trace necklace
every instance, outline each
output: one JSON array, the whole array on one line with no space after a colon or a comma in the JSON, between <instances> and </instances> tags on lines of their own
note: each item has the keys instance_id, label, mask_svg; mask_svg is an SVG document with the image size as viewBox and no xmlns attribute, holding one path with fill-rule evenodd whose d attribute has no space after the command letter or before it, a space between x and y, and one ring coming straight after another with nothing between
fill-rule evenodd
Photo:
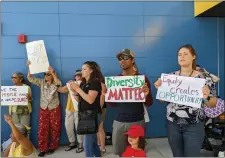
<instances>
[{"instance_id":1,"label":"necklace","mask_svg":"<svg viewBox=\"0 0 225 158\"><path fill-rule=\"evenodd\" d=\"M192 74L193 74L194 70L193 69L189 76L190 78ZM181 69L179 72L179 76L181 76Z\"/></svg>"}]
</instances>

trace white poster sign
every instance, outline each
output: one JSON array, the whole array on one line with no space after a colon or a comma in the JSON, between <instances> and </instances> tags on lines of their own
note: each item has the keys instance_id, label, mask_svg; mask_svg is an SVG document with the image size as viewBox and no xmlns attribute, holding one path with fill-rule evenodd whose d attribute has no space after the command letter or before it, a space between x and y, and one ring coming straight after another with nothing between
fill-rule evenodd
<instances>
[{"instance_id":1,"label":"white poster sign","mask_svg":"<svg viewBox=\"0 0 225 158\"><path fill-rule=\"evenodd\" d=\"M49 63L45 47L44 42L43 40L38 40L40 41L36 41L30 42L26 44L27 54L28 59L31 63L29 67L31 75L32 74L40 73L42 72L46 72L48 71Z\"/></svg>"},{"instance_id":2,"label":"white poster sign","mask_svg":"<svg viewBox=\"0 0 225 158\"><path fill-rule=\"evenodd\" d=\"M199 108L201 107L202 99L203 96L202 89L205 84L205 79L189 77L178 76L176 75L162 74L161 76L162 84L158 89L156 99L175 103L188 106Z\"/></svg>"},{"instance_id":3,"label":"white poster sign","mask_svg":"<svg viewBox=\"0 0 225 158\"><path fill-rule=\"evenodd\" d=\"M144 75L138 75L136 76L121 76L105 77L105 83L108 90L105 96L105 101L108 102L145 102L145 98L142 87L143 87L145 83L145 79Z\"/></svg>"},{"instance_id":4,"label":"white poster sign","mask_svg":"<svg viewBox=\"0 0 225 158\"><path fill-rule=\"evenodd\" d=\"M18 105L28 105L28 97L27 99L28 91L28 86L1 86L1 106Z\"/></svg>"}]
</instances>

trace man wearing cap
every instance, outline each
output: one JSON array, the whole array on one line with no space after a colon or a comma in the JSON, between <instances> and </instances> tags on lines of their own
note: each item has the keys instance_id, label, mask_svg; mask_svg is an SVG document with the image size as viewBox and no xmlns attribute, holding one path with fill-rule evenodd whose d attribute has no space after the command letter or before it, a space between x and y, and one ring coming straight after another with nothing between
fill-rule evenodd
<instances>
[{"instance_id":1,"label":"man wearing cap","mask_svg":"<svg viewBox=\"0 0 225 158\"><path fill-rule=\"evenodd\" d=\"M116 118L113 123L113 132L112 136L113 146L113 150L114 154L121 156L124 151L125 151L126 147L126 138L123 133L127 131L131 125L136 124L138 124L144 127L145 123L144 118L144 109L143 104L146 106L151 106L153 102L152 96L151 93L150 83L147 77L145 75L145 84L143 88L143 92L144 92L146 99L145 97L146 102L145 103L137 102L122 102L110 104L110 105L115 106L117 110L117 114ZM135 57L133 52L129 49L124 49L117 54L117 58L123 71L122 72L119 76L124 76L141 75L138 71L138 69L135 63Z\"/></svg>"},{"instance_id":2,"label":"man wearing cap","mask_svg":"<svg viewBox=\"0 0 225 158\"><path fill-rule=\"evenodd\" d=\"M76 129L77 129L78 121L78 109L75 109L73 104L75 104L77 103L73 103L73 101L70 93L73 93L71 92L69 93L67 92L69 92L68 85L66 85L66 86L58 88L58 92L62 93L68 93L68 97L67 102L66 110L65 123L66 130L68 138L70 143L68 147L64 150L67 151L69 151L77 147L77 145L75 141L74 126L74 124ZM76 152L79 153L83 151L83 136L81 135L77 135L78 149L77 148ZM82 75L81 70L76 70L74 77L76 83L77 81L80 85Z\"/></svg>"}]
</instances>

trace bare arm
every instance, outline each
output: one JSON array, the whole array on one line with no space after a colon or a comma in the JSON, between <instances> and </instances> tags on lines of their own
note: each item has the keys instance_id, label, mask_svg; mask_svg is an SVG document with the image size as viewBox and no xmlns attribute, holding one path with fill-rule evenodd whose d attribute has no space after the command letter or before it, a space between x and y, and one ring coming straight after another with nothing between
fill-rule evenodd
<instances>
[{"instance_id":1,"label":"bare arm","mask_svg":"<svg viewBox=\"0 0 225 158\"><path fill-rule=\"evenodd\" d=\"M62 84L58 77L57 76L56 72L51 72L52 75L55 83L57 85L62 86Z\"/></svg>"},{"instance_id":2,"label":"bare arm","mask_svg":"<svg viewBox=\"0 0 225 158\"><path fill-rule=\"evenodd\" d=\"M33 153L33 146L31 142L26 137L20 133L20 132L17 128L12 121L12 120L11 116L7 115L4 115L5 120L9 125L11 127L12 133L15 138L19 143L25 152L29 155Z\"/></svg>"},{"instance_id":3,"label":"bare arm","mask_svg":"<svg viewBox=\"0 0 225 158\"><path fill-rule=\"evenodd\" d=\"M4 152L3 157L8 157L10 151L11 145L12 143L9 145L8 146Z\"/></svg>"},{"instance_id":4,"label":"bare arm","mask_svg":"<svg viewBox=\"0 0 225 158\"><path fill-rule=\"evenodd\" d=\"M105 101L105 95L103 94L101 94L100 101L100 103L101 109L104 105Z\"/></svg>"},{"instance_id":5,"label":"bare arm","mask_svg":"<svg viewBox=\"0 0 225 158\"><path fill-rule=\"evenodd\" d=\"M68 93L69 91L67 87L68 86L63 86L65 87L59 87L57 91L61 93Z\"/></svg>"},{"instance_id":6,"label":"bare arm","mask_svg":"<svg viewBox=\"0 0 225 158\"><path fill-rule=\"evenodd\" d=\"M211 97L209 101L208 102L204 102L204 103L207 107L212 108L216 107L217 101L217 97Z\"/></svg>"}]
</instances>

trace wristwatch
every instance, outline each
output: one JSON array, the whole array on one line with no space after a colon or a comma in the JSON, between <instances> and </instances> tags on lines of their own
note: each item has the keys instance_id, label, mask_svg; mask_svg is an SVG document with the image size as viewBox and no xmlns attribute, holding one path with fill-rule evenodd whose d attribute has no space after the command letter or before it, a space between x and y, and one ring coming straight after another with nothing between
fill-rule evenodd
<instances>
[{"instance_id":1,"label":"wristwatch","mask_svg":"<svg viewBox=\"0 0 225 158\"><path fill-rule=\"evenodd\" d=\"M203 98L204 103L205 102L209 102L210 98L209 95L207 98Z\"/></svg>"}]
</instances>

